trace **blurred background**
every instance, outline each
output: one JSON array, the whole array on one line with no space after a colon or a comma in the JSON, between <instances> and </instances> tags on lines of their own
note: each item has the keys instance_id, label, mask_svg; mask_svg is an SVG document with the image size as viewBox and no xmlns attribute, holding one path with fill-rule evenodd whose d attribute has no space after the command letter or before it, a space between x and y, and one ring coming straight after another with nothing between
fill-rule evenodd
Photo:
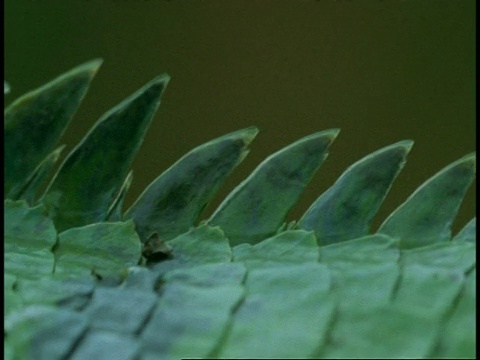
<instances>
[{"instance_id":1,"label":"blurred background","mask_svg":"<svg viewBox=\"0 0 480 360\"><path fill-rule=\"evenodd\" d=\"M475 0L233 0L72 0L68 1L38 0L5 0L5 78L13 89L6 99L6 104L75 66L94 58L103 58L104 62L63 141L68 145L64 155L76 144L103 113L158 74L166 72L172 77L159 110L134 164L134 177L127 201L127 206L164 170L191 149L218 136L252 125L260 127L260 133L251 146L251 153L227 181L215 200L206 210L203 217L208 216L227 194L269 154L308 134L331 128L341 128L341 133L330 149L330 155L290 215L290 219L298 219L319 194L325 191L348 166L370 152L403 139L414 139L415 143L404 169L397 179L374 224L374 228L426 179L451 162L475 150L476 99L475 84ZM472 186L455 225L456 231L475 215L475 190Z\"/></svg>"}]
</instances>

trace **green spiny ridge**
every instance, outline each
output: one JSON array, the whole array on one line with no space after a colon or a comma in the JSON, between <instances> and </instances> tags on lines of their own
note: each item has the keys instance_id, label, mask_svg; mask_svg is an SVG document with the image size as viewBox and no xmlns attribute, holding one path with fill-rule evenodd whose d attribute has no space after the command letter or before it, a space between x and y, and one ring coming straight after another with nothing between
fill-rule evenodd
<instances>
[{"instance_id":1,"label":"green spiny ridge","mask_svg":"<svg viewBox=\"0 0 480 360\"><path fill-rule=\"evenodd\" d=\"M383 221L377 232L371 232L371 224L405 162L413 141L403 140L367 155L346 169L336 182L315 200L298 221L286 224L288 213L323 162L340 130L334 128L307 136L270 155L230 193L207 220L201 214L231 172L245 158L258 131L254 126L239 130L197 146L157 177L128 209L124 209L124 198L133 180L131 164L158 107L170 77L161 74L101 117L80 143L56 166L64 146L58 143L102 61L94 60L78 67L18 99L5 109L4 262L4 359L172 359L189 358L475 358L476 217L454 236L450 230L462 201L475 176L475 154L466 155L432 176Z\"/></svg>"}]
</instances>

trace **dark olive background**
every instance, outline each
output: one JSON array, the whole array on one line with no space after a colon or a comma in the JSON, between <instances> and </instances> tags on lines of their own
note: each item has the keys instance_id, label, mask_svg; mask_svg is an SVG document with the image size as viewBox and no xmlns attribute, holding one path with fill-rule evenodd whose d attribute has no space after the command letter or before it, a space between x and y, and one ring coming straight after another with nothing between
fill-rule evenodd
<instances>
[{"instance_id":1,"label":"dark olive background","mask_svg":"<svg viewBox=\"0 0 480 360\"><path fill-rule=\"evenodd\" d=\"M475 149L475 0L469 0L234 0L230 1L212 0L116 0L48 1L5 0L5 77L13 88L7 102L83 62L101 56L105 61L63 141L70 150L104 112L158 74L168 72L172 78L156 117L134 164L134 180L127 203L132 202L155 177L193 147L226 133L252 125L258 126L261 131L251 147L251 153L228 180L212 205L215 205L262 160L271 153L310 133L331 128L342 128L341 133L331 148L330 155L291 214L292 219L298 218L314 199L333 183L346 167L372 151L403 139L412 139L416 141L406 166L394 185L375 222L374 228L422 182L449 163ZM461 210L456 230L472 217L475 211L475 191L472 187ZM213 210L212 206L206 209L205 216Z\"/></svg>"}]
</instances>

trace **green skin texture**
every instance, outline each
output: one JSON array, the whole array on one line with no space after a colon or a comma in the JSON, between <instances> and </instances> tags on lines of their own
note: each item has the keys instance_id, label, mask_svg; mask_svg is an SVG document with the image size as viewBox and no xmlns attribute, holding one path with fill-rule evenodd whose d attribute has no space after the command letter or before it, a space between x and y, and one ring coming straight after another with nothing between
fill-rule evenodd
<instances>
[{"instance_id":1,"label":"green skin texture","mask_svg":"<svg viewBox=\"0 0 480 360\"><path fill-rule=\"evenodd\" d=\"M241 129L196 147L158 177L126 212L121 208L132 179L130 167L169 80L168 75L160 75L104 115L63 162L44 193L40 193L63 148L56 145L102 61L94 59L15 101L5 111L6 160L5 165L5 286L5 359L176 359L184 357L413 358L467 358L475 356L476 257L475 217L452 239L451 225L475 173L475 154L469 154L442 169L422 185L384 221L375 235L369 232L371 222L405 162L413 141L404 140L370 153L349 167L311 206L298 221L285 226L285 217L326 157L328 149L340 130L332 129L309 135L271 155L231 192L210 218L202 222L199 215L229 174L245 157L258 131L255 127Z\"/></svg>"},{"instance_id":2,"label":"green skin texture","mask_svg":"<svg viewBox=\"0 0 480 360\"><path fill-rule=\"evenodd\" d=\"M19 98L6 109L4 115L5 120L4 137L5 156L4 195L8 198L17 198L22 187L27 181L37 166L52 150L59 138L65 130L84 96L93 77L101 64L101 60L94 60L72 70L46 85Z\"/></svg>"},{"instance_id":3,"label":"green skin texture","mask_svg":"<svg viewBox=\"0 0 480 360\"><path fill-rule=\"evenodd\" d=\"M67 157L46 191L43 201L49 209L57 227L62 230L95 222L106 220L106 214L130 169L134 157L140 146L154 114L160 104L160 97L170 77L163 75L153 80L116 107L102 117L82 141ZM112 164L116 164L116 171L112 173L111 168ZM90 194L97 194L93 198Z\"/></svg>"},{"instance_id":4,"label":"green skin texture","mask_svg":"<svg viewBox=\"0 0 480 360\"><path fill-rule=\"evenodd\" d=\"M369 226L386 196L394 180L406 162L406 157L412 146L413 141L403 141L383 148L363 158L348 168L333 185L315 201L299 221L299 227L308 230L314 230L317 238L325 245L363 236L369 234Z\"/></svg>"},{"instance_id":5,"label":"green skin texture","mask_svg":"<svg viewBox=\"0 0 480 360\"><path fill-rule=\"evenodd\" d=\"M216 193L223 182L232 171L245 157L248 153L247 147L255 137L258 132L257 128L251 127L224 136L197 147L184 156L150 184L131 207L126 211L124 219L133 219L143 242L153 232L160 234L163 240L169 240L187 231L197 220L201 212Z\"/></svg>"},{"instance_id":6,"label":"green skin texture","mask_svg":"<svg viewBox=\"0 0 480 360\"><path fill-rule=\"evenodd\" d=\"M333 129L310 135L271 155L258 166L247 179L231 192L209 219L208 224L220 226L226 233L233 245L241 243L254 243L269 236L273 235L285 220L287 213L296 202L303 191L327 156L327 150L338 134L339 129Z\"/></svg>"}]
</instances>

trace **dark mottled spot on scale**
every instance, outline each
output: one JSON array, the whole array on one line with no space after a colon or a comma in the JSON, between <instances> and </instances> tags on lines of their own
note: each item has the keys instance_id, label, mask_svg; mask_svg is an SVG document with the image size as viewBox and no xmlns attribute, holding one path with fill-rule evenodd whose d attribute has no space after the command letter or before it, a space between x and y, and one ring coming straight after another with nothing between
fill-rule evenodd
<instances>
[{"instance_id":1,"label":"dark mottled spot on scale","mask_svg":"<svg viewBox=\"0 0 480 360\"><path fill-rule=\"evenodd\" d=\"M156 262L168 259L172 257L172 248L162 240L161 240L156 232L153 232L148 238L143 247L142 254L148 261L152 261Z\"/></svg>"}]
</instances>

